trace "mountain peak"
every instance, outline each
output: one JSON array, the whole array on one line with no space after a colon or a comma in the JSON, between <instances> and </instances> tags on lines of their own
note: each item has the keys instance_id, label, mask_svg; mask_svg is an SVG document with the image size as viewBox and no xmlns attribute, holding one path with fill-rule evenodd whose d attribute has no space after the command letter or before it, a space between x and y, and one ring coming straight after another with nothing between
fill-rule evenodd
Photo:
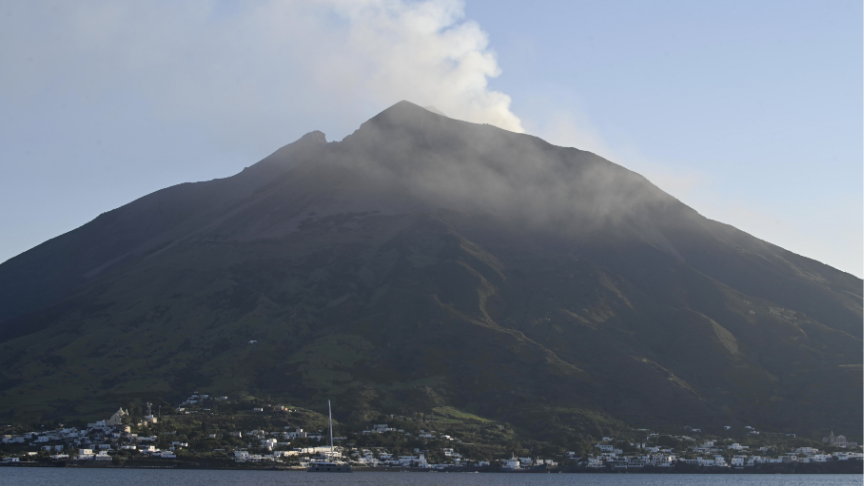
<instances>
[{"instance_id":1,"label":"mountain peak","mask_svg":"<svg viewBox=\"0 0 864 486\"><path fill-rule=\"evenodd\" d=\"M410 102L404 100L394 104L367 121L364 125L370 123L379 127L398 126L432 123L436 121L441 121L440 115L432 111Z\"/></svg>"},{"instance_id":2,"label":"mountain peak","mask_svg":"<svg viewBox=\"0 0 864 486\"><path fill-rule=\"evenodd\" d=\"M304 135L293 143L317 143L315 144L327 143L326 136L324 133L318 130L315 130Z\"/></svg>"}]
</instances>

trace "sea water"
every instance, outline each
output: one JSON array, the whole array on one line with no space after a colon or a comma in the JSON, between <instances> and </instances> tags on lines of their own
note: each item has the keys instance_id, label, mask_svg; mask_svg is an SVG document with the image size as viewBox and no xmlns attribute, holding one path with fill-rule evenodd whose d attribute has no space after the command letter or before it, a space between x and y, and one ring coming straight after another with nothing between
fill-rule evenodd
<instances>
[{"instance_id":1,"label":"sea water","mask_svg":"<svg viewBox=\"0 0 864 486\"><path fill-rule=\"evenodd\" d=\"M180 485L189 486L276 486L313 485L415 486L438 485L452 486L543 485L608 486L640 485L651 486L862 486L862 475L760 475L726 474L722 475L658 474L517 474L495 473L388 473L375 472L346 474L307 473L300 471L177 470L119 469L78 469L19 467L0 467L0 486L107 486L112 485L159 486Z\"/></svg>"}]
</instances>

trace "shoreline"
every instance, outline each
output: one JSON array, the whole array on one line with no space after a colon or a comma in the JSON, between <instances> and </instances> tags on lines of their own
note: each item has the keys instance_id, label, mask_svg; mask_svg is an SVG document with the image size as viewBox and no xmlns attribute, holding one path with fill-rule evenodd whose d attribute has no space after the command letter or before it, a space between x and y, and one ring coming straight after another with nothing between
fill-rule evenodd
<instances>
[{"instance_id":1,"label":"shoreline","mask_svg":"<svg viewBox=\"0 0 864 486\"><path fill-rule=\"evenodd\" d=\"M354 472L359 473L379 472L384 473L437 473L472 474L476 473L489 474L670 474L740 475L777 474L819 474L864 475L864 463L855 461L848 464L833 463L829 464L795 465L767 465L737 469L729 468L678 467L664 468L647 467L621 470L568 467L530 470L505 471L494 468L449 468L444 470L413 468L385 468L355 467ZM0 467L26 468L31 467L44 468L95 469L189 469L235 471L263 471L306 472L306 467L234 467L188 461L177 461L171 464L156 465L140 464L51 463L32 461L34 462L4 463Z\"/></svg>"}]
</instances>

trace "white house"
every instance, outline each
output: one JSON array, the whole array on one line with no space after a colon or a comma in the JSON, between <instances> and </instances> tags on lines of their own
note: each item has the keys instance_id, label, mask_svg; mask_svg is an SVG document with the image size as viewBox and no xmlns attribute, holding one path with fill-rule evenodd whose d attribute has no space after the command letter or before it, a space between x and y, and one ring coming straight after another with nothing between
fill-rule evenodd
<instances>
[{"instance_id":1,"label":"white house","mask_svg":"<svg viewBox=\"0 0 864 486\"><path fill-rule=\"evenodd\" d=\"M113 414L110 419L104 423L109 426L114 426L121 425L124 416L129 414L121 408L119 408L118 411Z\"/></svg>"},{"instance_id":2,"label":"white house","mask_svg":"<svg viewBox=\"0 0 864 486\"><path fill-rule=\"evenodd\" d=\"M107 451L101 451L93 457L94 460L99 461L111 461L114 459L109 455L108 455Z\"/></svg>"}]
</instances>

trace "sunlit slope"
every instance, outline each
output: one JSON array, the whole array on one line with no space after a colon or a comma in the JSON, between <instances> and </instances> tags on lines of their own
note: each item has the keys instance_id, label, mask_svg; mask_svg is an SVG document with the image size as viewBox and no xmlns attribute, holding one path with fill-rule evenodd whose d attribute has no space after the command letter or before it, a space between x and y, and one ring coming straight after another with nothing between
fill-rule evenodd
<instances>
[{"instance_id":1,"label":"sunlit slope","mask_svg":"<svg viewBox=\"0 0 864 486\"><path fill-rule=\"evenodd\" d=\"M524 427L536 435L584 432L584 417L597 412L638 425L744 424L802 433L824 428L861 430L861 280L704 218L634 173L587 152L552 146L536 138L449 119L403 102L375 117L342 142L329 144L313 133L230 179L177 186L149 195L0 265L5 320L0 321L0 413L10 416L68 417L106 410L131 397L178 398L193 390L223 394L254 393L306 404L337 396L357 419L381 412L449 406Z\"/></svg>"}]
</instances>

